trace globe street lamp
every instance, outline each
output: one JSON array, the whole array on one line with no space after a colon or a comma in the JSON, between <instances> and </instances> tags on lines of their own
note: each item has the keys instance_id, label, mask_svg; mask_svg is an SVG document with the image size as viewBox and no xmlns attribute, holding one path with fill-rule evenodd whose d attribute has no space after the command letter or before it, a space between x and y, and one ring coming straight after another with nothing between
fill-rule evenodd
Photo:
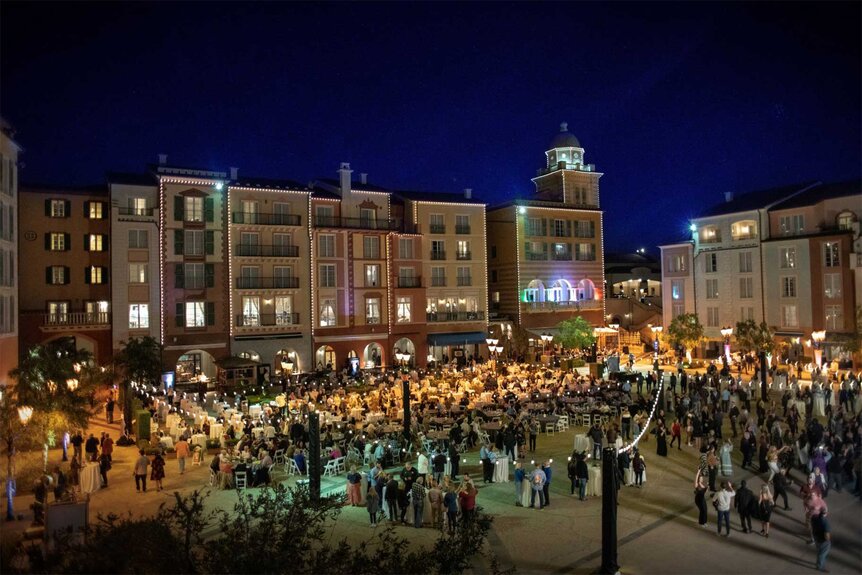
<instances>
[{"instance_id":1,"label":"globe street lamp","mask_svg":"<svg viewBox=\"0 0 862 575\"><path fill-rule=\"evenodd\" d=\"M493 355L499 340L495 338L494 338L489 335L489 337L485 340L489 351L489 355Z\"/></svg>"},{"instance_id":2,"label":"globe street lamp","mask_svg":"<svg viewBox=\"0 0 862 575\"><path fill-rule=\"evenodd\" d=\"M721 329L720 332L724 339L724 351L725 363L729 368L731 359L730 354L730 337L733 332L733 328L729 326Z\"/></svg>"},{"instance_id":3,"label":"globe street lamp","mask_svg":"<svg viewBox=\"0 0 862 575\"><path fill-rule=\"evenodd\" d=\"M11 416L8 422L8 429L6 430L7 456L7 472L6 483L7 513L6 520L10 521L15 519L13 501L17 490L14 475L14 461L15 449L14 444L16 439L23 433L33 414L33 408L28 406L20 406L17 410L18 417L22 427L17 432L13 430ZM12 401L6 396L5 401Z\"/></svg>"},{"instance_id":4,"label":"globe street lamp","mask_svg":"<svg viewBox=\"0 0 862 575\"><path fill-rule=\"evenodd\" d=\"M653 334L653 347L655 356L657 359L659 348L659 339L660 335L663 330L663 326L654 326L650 325L650 329Z\"/></svg>"},{"instance_id":5,"label":"globe street lamp","mask_svg":"<svg viewBox=\"0 0 862 575\"><path fill-rule=\"evenodd\" d=\"M403 434L409 445L411 439L410 428L411 423L410 406L410 395L409 376L407 372L406 366L411 357L411 353L403 352L399 350L395 352L395 357L401 366L402 390L403 412Z\"/></svg>"},{"instance_id":6,"label":"globe street lamp","mask_svg":"<svg viewBox=\"0 0 862 575\"><path fill-rule=\"evenodd\" d=\"M815 363L818 369L822 367L822 352L821 345L825 338L825 330L820 330L818 331L813 331L811 335L811 340L812 338L815 357Z\"/></svg>"}]
</instances>

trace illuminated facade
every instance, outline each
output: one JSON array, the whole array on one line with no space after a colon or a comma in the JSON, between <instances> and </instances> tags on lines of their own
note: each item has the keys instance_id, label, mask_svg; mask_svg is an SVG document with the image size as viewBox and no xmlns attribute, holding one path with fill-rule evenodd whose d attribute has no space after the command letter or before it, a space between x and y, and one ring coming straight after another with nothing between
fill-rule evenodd
<instances>
[{"instance_id":1,"label":"illuminated facade","mask_svg":"<svg viewBox=\"0 0 862 575\"><path fill-rule=\"evenodd\" d=\"M9 371L16 367L19 353L19 327L18 312L19 296L18 289L19 281L18 248L19 244L18 223L18 155L21 150L20 146L14 141L12 128L0 117L0 386L6 385Z\"/></svg>"}]
</instances>

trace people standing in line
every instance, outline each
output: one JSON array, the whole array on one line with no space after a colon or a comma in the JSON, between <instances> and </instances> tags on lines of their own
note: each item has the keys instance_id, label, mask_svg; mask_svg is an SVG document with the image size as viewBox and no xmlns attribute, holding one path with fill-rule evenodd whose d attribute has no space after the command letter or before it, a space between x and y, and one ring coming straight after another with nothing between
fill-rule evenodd
<instances>
[{"instance_id":1,"label":"people standing in line","mask_svg":"<svg viewBox=\"0 0 862 575\"><path fill-rule=\"evenodd\" d=\"M714 496L715 505L718 513L717 530L717 534L721 535L721 528L723 522L727 530L725 536L729 538L730 532L730 510L735 492L730 481L724 481L721 485L721 489Z\"/></svg>"},{"instance_id":2,"label":"people standing in line","mask_svg":"<svg viewBox=\"0 0 862 575\"><path fill-rule=\"evenodd\" d=\"M135 476L136 491L140 493L141 491L146 492L146 488L147 474L150 463L150 461L142 448L139 452L139 456L135 463L133 470L134 478Z\"/></svg>"},{"instance_id":3,"label":"people standing in line","mask_svg":"<svg viewBox=\"0 0 862 575\"><path fill-rule=\"evenodd\" d=\"M190 447L184 436L181 436L175 445L175 452L179 467L180 476L184 474L186 460L190 455Z\"/></svg>"},{"instance_id":4,"label":"people standing in line","mask_svg":"<svg viewBox=\"0 0 862 575\"><path fill-rule=\"evenodd\" d=\"M377 518L380 507L380 500L376 489L370 486L366 495L366 508L369 514L370 523L371 527L376 528L377 526Z\"/></svg>"},{"instance_id":5,"label":"people standing in line","mask_svg":"<svg viewBox=\"0 0 862 575\"><path fill-rule=\"evenodd\" d=\"M772 511L774 508L774 500L767 484L764 484L761 488L761 492L759 498L759 511L762 524L761 534L768 538Z\"/></svg>"},{"instance_id":6,"label":"people standing in line","mask_svg":"<svg viewBox=\"0 0 862 575\"><path fill-rule=\"evenodd\" d=\"M816 568L821 571L828 572L825 567L827 557L831 549L831 528L827 519L828 512L822 508L817 515L813 516L811 521L813 538L816 546L817 551Z\"/></svg>"},{"instance_id":7,"label":"people standing in line","mask_svg":"<svg viewBox=\"0 0 862 575\"><path fill-rule=\"evenodd\" d=\"M707 527L707 515L706 496L707 486L706 481L702 473L698 470L694 483L695 503L699 511L698 518L698 524L702 527Z\"/></svg>"},{"instance_id":8,"label":"people standing in line","mask_svg":"<svg viewBox=\"0 0 862 575\"><path fill-rule=\"evenodd\" d=\"M745 480L742 480L739 488L736 492L736 496L734 500L734 504L739 514L743 533L750 533L752 530L752 524L751 519L753 507L755 506L755 500L753 492L748 488Z\"/></svg>"}]
</instances>

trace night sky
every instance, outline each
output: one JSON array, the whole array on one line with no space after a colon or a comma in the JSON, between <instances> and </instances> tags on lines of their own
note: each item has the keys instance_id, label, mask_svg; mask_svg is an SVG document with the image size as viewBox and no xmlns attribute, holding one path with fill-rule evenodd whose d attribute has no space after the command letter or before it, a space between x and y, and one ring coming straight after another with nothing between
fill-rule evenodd
<instances>
[{"instance_id":1,"label":"night sky","mask_svg":"<svg viewBox=\"0 0 862 575\"><path fill-rule=\"evenodd\" d=\"M2 3L0 112L12 123L24 148L22 181L77 185L101 182L107 170L139 171L160 152L169 154L169 163L224 169L238 165L241 175L307 180L334 176L340 161L350 161L355 172L368 172L370 181L389 188L456 191L469 187L489 204L531 194L533 177L560 122L566 121L600 171L607 249L632 251L682 237L689 217L722 199L724 191L742 192L805 180L833 181L859 177L862 151L860 144L860 3L652 4L344 4L50 4L6 2Z\"/></svg>"}]
</instances>

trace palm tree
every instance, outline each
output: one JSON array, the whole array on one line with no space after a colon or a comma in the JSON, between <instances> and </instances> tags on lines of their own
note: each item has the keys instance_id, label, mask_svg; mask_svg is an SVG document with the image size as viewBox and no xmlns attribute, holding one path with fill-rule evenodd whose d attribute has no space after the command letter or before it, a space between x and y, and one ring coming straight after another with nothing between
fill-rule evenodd
<instances>
[{"instance_id":1,"label":"palm tree","mask_svg":"<svg viewBox=\"0 0 862 575\"><path fill-rule=\"evenodd\" d=\"M33 408L31 424L32 428L43 434L43 471L47 471L48 448L54 445L58 430L64 430L70 427L85 428L94 411L90 401L90 394L96 381L93 377L83 382L77 378L76 367L90 362L90 354L81 350L77 351L69 351L58 347L37 345L29 350L17 368L10 372L10 376L16 380L15 395L19 405L25 405Z\"/></svg>"},{"instance_id":2,"label":"palm tree","mask_svg":"<svg viewBox=\"0 0 862 575\"><path fill-rule=\"evenodd\" d=\"M125 342L121 342L122 349L115 357L115 364L119 370L123 372L122 383L122 392L124 429L126 433L131 433L132 412L130 381L134 381L140 384L155 385L162 373L162 346L151 335L140 338L133 338Z\"/></svg>"}]
</instances>

